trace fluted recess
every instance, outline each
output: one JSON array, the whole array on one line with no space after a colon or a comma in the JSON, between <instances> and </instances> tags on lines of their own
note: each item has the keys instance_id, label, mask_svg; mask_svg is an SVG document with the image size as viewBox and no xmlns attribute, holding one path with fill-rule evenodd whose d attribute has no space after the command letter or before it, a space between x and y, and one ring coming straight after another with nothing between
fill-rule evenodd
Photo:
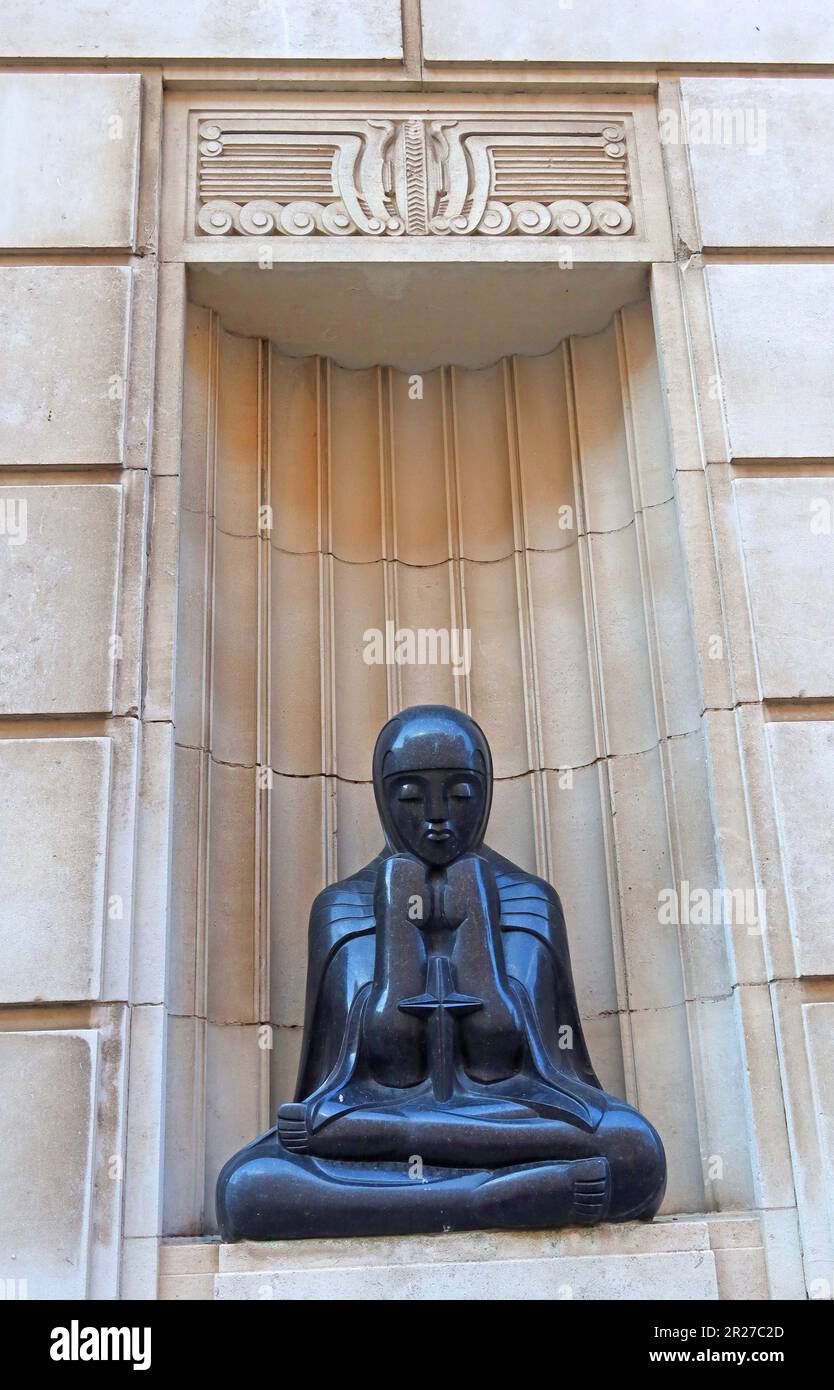
<instances>
[{"instance_id":1,"label":"fluted recess","mask_svg":"<svg viewBox=\"0 0 834 1390\"><path fill-rule=\"evenodd\" d=\"M670 1211L704 1207L697 1123L698 1067L691 1054L688 1002L708 971L722 989L723 947L708 934L693 942L657 922L658 893L681 878L715 875L710 842L695 867L682 862L680 825L707 786L687 597L649 307L642 303L620 311L605 331L536 358L507 358L479 371L447 366L414 378L385 367L351 372L324 358L283 358L266 342L231 336L209 310L192 311L187 344L177 731L180 748L172 997L177 1097L188 1094L194 1139L191 1180L177 1180L166 1218L170 1231L198 1230L211 1221L211 1194L218 1161L270 1122L270 1106L289 1092L303 1016L307 913L322 885L360 866L380 845L369 775L373 742L383 720L407 704L434 699L466 708L483 724L494 750L497 780L490 838L494 846L555 883L565 903L579 1000L596 1063L607 1085L639 1102L665 1135L670 1157ZM448 665L370 665L363 659L366 631L404 628L469 629L472 668L457 676Z\"/></svg>"}]
</instances>

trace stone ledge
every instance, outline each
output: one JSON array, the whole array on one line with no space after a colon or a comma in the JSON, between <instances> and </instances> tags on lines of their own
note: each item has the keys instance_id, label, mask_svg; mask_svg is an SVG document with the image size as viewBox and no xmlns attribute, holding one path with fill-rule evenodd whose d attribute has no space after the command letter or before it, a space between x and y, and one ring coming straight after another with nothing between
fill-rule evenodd
<instances>
[{"instance_id":1,"label":"stone ledge","mask_svg":"<svg viewBox=\"0 0 834 1390\"><path fill-rule=\"evenodd\" d=\"M160 1264L160 1299L214 1298L223 1301L276 1299L289 1301L346 1300L535 1300L539 1299L668 1300L767 1299L768 1293L758 1215L717 1215L670 1219L585 1230L456 1233L443 1236L414 1236L224 1244L219 1242L174 1240L163 1243Z\"/></svg>"}]
</instances>

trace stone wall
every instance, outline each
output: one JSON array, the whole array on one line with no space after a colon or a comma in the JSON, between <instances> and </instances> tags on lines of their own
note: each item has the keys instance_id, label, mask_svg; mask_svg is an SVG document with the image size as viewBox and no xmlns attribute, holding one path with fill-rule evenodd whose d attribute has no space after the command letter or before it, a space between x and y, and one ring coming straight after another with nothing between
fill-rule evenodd
<instances>
[{"instance_id":1,"label":"stone wall","mask_svg":"<svg viewBox=\"0 0 834 1390\"><path fill-rule=\"evenodd\" d=\"M0 19L0 163L7 174L0 223L0 834L5 853L0 934L0 1212L2 1276L17 1296L155 1297L163 1219L172 836L175 660L186 275L179 231L160 249L160 217L181 228L183 146L162 137L163 107L200 92L274 101L277 93L412 94L427 105L480 93L496 105L607 93L659 106L664 164L641 163L643 200L655 219L647 257L697 669L698 713L710 771L702 824L673 832L707 839L724 887L765 892L766 931L726 931L727 978L703 977L679 1002L697 1061L696 1102L708 1208L739 1205L758 1220L772 1295L831 1297L834 1278L834 942L830 828L834 771L834 408L830 383L833 217L830 127L834 34L822 3L659 6L502 0L364 0L360 3L201 3L62 6L9 0ZM722 1195L721 1163L736 1145L748 1176L731 1203ZM198 1133L213 1096L191 1075ZM721 1109L724 1078L740 1067L731 1113ZM582 268L610 259L588 243ZM472 258L497 255L481 241Z\"/></svg>"}]
</instances>

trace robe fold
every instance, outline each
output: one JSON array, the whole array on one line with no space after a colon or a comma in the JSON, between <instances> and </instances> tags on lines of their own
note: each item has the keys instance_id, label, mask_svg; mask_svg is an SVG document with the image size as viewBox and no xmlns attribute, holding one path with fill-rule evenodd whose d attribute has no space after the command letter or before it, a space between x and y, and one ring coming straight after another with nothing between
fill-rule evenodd
<instances>
[{"instance_id":1,"label":"robe fold","mask_svg":"<svg viewBox=\"0 0 834 1390\"><path fill-rule=\"evenodd\" d=\"M565 1100L564 1110L585 1128L595 1128L606 1108L606 1097L593 1070L582 1031L573 984L564 915L556 891L544 881L524 871L484 845L478 852L493 868L500 898L500 923L507 973L523 1015L528 1053L535 1075ZM360 993L373 981L375 946L374 893L378 868L392 851L386 849L355 874L321 891L311 909L304 1034L295 1099L303 1101L320 1089L338 1066L343 1067L352 1009Z\"/></svg>"}]
</instances>

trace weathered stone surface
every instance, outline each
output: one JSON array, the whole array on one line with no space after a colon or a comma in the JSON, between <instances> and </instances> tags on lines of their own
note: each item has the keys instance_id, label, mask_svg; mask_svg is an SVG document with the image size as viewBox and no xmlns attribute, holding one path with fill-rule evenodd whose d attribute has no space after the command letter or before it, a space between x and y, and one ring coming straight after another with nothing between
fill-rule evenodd
<instances>
[{"instance_id":1,"label":"weathered stone surface","mask_svg":"<svg viewBox=\"0 0 834 1390\"><path fill-rule=\"evenodd\" d=\"M110 740L105 738L5 739L0 742L0 840L11 871L4 875L4 905L0 920L0 998L4 1002L93 999L99 994L110 779Z\"/></svg>"},{"instance_id":2,"label":"weathered stone surface","mask_svg":"<svg viewBox=\"0 0 834 1390\"><path fill-rule=\"evenodd\" d=\"M162 1216L161 1177L164 1144L165 1010L163 1005L140 1005L131 1010L128 1090L130 1105L127 1116L125 1173L125 1203L123 1217L123 1236L128 1237L155 1237L160 1233ZM134 1268L135 1276L140 1279L143 1261L139 1260Z\"/></svg>"},{"instance_id":3,"label":"weathered stone surface","mask_svg":"<svg viewBox=\"0 0 834 1390\"><path fill-rule=\"evenodd\" d=\"M548 1279L564 1273L569 1260L576 1261L586 1278L598 1260L614 1257L616 1278L623 1274L629 1261L644 1261L629 1268L628 1273L648 1267L656 1258L691 1258L697 1272L691 1282L684 1280L680 1297L699 1298L702 1268L694 1258L713 1251L719 1299L767 1299L769 1295L761 1225L758 1218L713 1213L705 1220L681 1218L662 1219L649 1226L628 1225L617 1227L612 1240L604 1240L611 1230L514 1233L475 1233L430 1238L416 1237L226 1245L210 1240L168 1239L161 1244L159 1297L164 1300L213 1299L218 1273L224 1286L220 1298L251 1296L252 1284L258 1277L261 1298L273 1291L268 1279L291 1268L319 1279L328 1271L350 1264L356 1277L368 1273L379 1288L378 1271L398 1266L419 1270L413 1296L434 1296L432 1271L439 1271L438 1287L447 1282L443 1269L451 1264L456 1275L462 1262L474 1263L473 1281L486 1285L491 1267L502 1272L519 1260L525 1269L540 1263ZM240 1279L242 1284L229 1286L230 1278ZM310 1290L303 1297L317 1296Z\"/></svg>"},{"instance_id":4,"label":"weathered stone surface","mask_svg":"<svg viewBox=\"0 0 834 1390\"><path fill-rule=\"evenodd\" d=\"M131 271L128 267L23 265L0 267L0 337L5 347L0 359L0 465L66 467L119 466L122 462Z\"/></svg>"},{"instance_id":5,"label":"weathered stone surface","mask_svg":"<svg viewBox=\"0 0 834 1390\"><path fill-rule=\"evenodd\" d=\"M830 364L834 350L834 332L829 307L834 289L834 265L748 263L709 265L706 274L711 304L723 402L732 457L757 459L816 458L830 456L834 437L834 400L830 388Z\"/></svg>"},{"instance_id":6,"label":"weathered stone surface","mask_svg":"<svg viewBox=\"0 0 834 1390\"><path fill-rule=\"evenodd\" d=\"M704 0L695 8L647 5L641 0L627 0L613 8L604 0L549 4L535 0L422 0L424 54L428 61L605 62L821 62L834 60L834 40L814 0L796 0L788 13L778 0L738 0L731 8L716 0Z\"/></svg>"},{"instance_id":7,"label":"weathered stone surface","mask_svg":"<svg viewBox=\"0 0 834 1390\"><path fill-rule=\"evenodd\" d=\"M0 1245L3 1279L25 1281L25 1291L16 1296L43 1299L82 1299L87 1291L92 1183L92 1139L95 1102L97 1035L93 1030L0 1033L0 1106L4 1115L15 1118L0 1127Z\"/></svg>"},{"instance_id":8,"label":"weathered stone surface","mask_svg":"<svg viewBox=\"0 0 834 1390\"><path fill-rule=\"evenodd\" d=\"M834 148L829 137L834 114L834 85L826 78L815 79L713 76L684 78L681 83L689 157L703 247L830 247L834 242ZM809 155L813 162L813 177L809 177Z\"/></svg>"},{"instance_id":9,"label":"weathered stone surface","mask_svg":"<svg viewBox=\"0 0 834 1390\"><path fill-rule=\"evenodd\" d=\"M831 477L752 478L737 480L735 485L762 692L766 698L827 697L834 695L834 472Z\"/></svg>"},{"instance_id":10,"label":"weathered stone surface","mask_svg":"<svg viewBox=\"0 0 834 1390\"><path fill-rule=\"evenodd\" d=\"M575 1299L715 1299L719 1296L707 1222L659 1222L643 1226L631 1223L607 1229L517 1233L474 1233L436 1237L410 1237L220 1245L214 1297L220 1300L278 1298L293 1301L364 1298L372 1301Z\"/></svg>"},{"instance_id":11,"label":"weathered stone surface","mask_svg":"<svg viewBox=\"0 0 834 1390\"><path fill-rule=\"evenodd\" d=\"M799 722L777 722L768 726L792 929L800 975L834 975L834 934L830 928L834 917L834 880L831 873L831 827L834 822L834 723L807 721Z\"/></svg>"},{"instance_id":12,"label":"weathered stone surface","mask_svg":"<svg viewBox=\"0 0 834 1390\"><path fill-rule=\"evenodd\" d=\"M70 714L108 711L112 708L122 499L119 485L1 486L0 501L5 516L25 517L25 538L18 544L0 536L0 596L5 612L0 632L0 714Z\"/></svg>"},{"instance_id":13,"label":"weathered stone surface","mask_svg":"<svg viewBox=\"0 0 834 1390\"><path fill-rule=\"evenodd\" d=\"M124 0L115 8L104 0L88 0L81 13L76 6L46 7L34 0L12 0L4 7L0 32L0 54L13 57L112 58L152 58L309 59L393 59L401 56L402 48L399 0L357 0L348 7L336 0L282 0L281 5L252 4L250 0L184 0L176 6L149 6L142 0Z\"/></svg>"},{"instance_id":14,"label":"weathered stone surface","mask_svg":"<svg viewBox=\"0 0 834 1390\"><path fill-rule=\"evenodd\" d=\"M830 1063L834 1049L834 1003L829 1001L804 1005L803 1021L810 1066L812 1099L822 1165L822 1182L825 1194L825 1202L829 1216L834 1206L834 1072ZM829 1285L829 1298L832 1296Z\"/></svg>"},{"instance_id":15,"label":"weathered stone surface","mask_svg":"<svg viewBox=\"0 0 834 1390\"><path fill-rule=\"evenodd\" d=\"M134 240L141 80L138 75L51 73L4 73L0 79L0 162L8 187L0 209L0 246L11 249L130 247Z\"/></svg>"}]
</instances>

